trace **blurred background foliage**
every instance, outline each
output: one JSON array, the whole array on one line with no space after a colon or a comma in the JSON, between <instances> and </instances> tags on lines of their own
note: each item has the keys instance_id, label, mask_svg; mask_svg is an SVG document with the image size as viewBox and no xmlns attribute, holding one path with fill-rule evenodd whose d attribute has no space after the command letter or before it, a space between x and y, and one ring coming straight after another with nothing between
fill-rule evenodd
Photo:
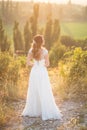
<instances>
[{"instance_id":1,"label":"blurred background foliage","mask_svg":"<svg viewBox=\"0 0 87 130\"><path fill-rule=\"evenodd\" d=\"M33 36L39 33L40 34L44 35L45 41L45 46L49 52L50 64L50 68L48 68L49 74L52 70L55 77L56 74L55 80L56 86L53 90L56 95L60 94L63 99L76 99L87 100L87 28L87 6L74 5L71 3L67 3L66 5L62 5L46 3L21 2L5 1L1 0L0 3L0 98L0 125L4 125L13 114L14 109L10 106L12 101L17 100L21 98L25 98L28 83L28 79L30 70L30 67L26 68L26 56L30 47L32 42ZM55 67L56 71L53 70Z\"/></svg>"}]
</instances>

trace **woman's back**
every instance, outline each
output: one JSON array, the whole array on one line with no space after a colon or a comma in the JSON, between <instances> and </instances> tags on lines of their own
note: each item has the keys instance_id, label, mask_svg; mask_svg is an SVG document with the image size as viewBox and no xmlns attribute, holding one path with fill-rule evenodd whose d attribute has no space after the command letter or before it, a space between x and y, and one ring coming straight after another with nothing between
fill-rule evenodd
<instances>
[{"instance_id":1,"label":"woman's back","mask_svg":"<svg viewBox=\"0 0 87 130\"><path fill-rule=\"evenodd\" d=\"M44 47L43 47L39 50L40 54L40 58L39 61L40 60L44 59L47 54L48 54L48 50ZM29 52L32 56L32 49L34 48L30 48ZM38 59L35 59L33 56L32 58L36 60Z\"/></svg>"},{"instance_id":2,"label":"woman's back","mask_svg":"<svg viewBox=\"0 0 87 130\"><path fill-rule=\"evenodd\" d=\"M38 60L33 57L32 48L30 48L28 55L28 59L27 59L29 63L30 58L31 59L35 60L34 61L34 66L36 62L37 63L40 63L46 66L49 66L49 62L48 51L45 47L43 47L39 50L40 52L39 51L40 55L40 59Z\"/></svg>"}]
</instances>

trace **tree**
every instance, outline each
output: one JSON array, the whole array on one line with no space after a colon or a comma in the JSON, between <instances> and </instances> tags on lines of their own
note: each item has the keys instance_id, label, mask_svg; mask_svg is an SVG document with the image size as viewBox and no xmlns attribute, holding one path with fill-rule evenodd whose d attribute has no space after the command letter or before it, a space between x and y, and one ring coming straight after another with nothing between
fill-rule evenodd
<instances>
[{"instance_id":1,"label":"tree","mask_svg":"<svg viewBox=\"0 0 87 130\"><path fill-rule=\"evenodd\" d=\"M6 14L7 18L9 16L10 8L10 1L8 0L6 2L6 8L5 6L6 10L6 12L7 16Z\"/></svg>"},{"instance_id":2,"label":"tree","mask_svg":"<svg viewBox=\"0 0 87 130\"><path fill-rule=\"evenodd\" d=\"M36 35L37 31L37 26L39 13L39 4L37 3L35 4L34 5L33 10L33 14L30 19L31 25L32 37Z\"/></svg>"},{"instance_id":3,"label":"tree","mask_svg":"<svg viewBox=\"0 0 87 130\"><path fill-rule=\"evenodd\" d=\"M49 54L51 66L53 66L53 67L58 65L59 59L60 61L63 56L66 50L66 47L63 45L58 41L53 45L53 46L51 50L50 51L50 56Z\"/></svg>"},{"instance_id":4,"label":"tree","mask_svg":"<svg viewBox=\"0 0 87 130\"><path fill-rule=\"evenodd\" d=\"M3 42L4 34L4 30L3 26L2 19L0 19L0 50Z\"/></svg>"},{"instance_id":5,"label":"tree","mask_svg":"<svg viewBox=\"0 0 87 130\"><path fill-rule=\"evenodd\" d=\"M52 31L52 19L51 18L47 18L47 21L45 31L45 35L44 33L45 37L45 40L46 46L48 50L51 48L52 40L51 41Z\"/></svg>"},{"instance_id":6,"label":"tree","mask_svg":"<svg viewBox=\"0 0 87 130\"><path fill-rule=\"evenodd\" d=\"M57 41L59 39L60 33L60 29L59 20L57 19L55 19L53 27L52 40L53 43Z\"/></svg>"},{"instance_id":7,"label":"tree","mask_svg":"<svg viewBox=\"0 0 87 130\"><path fill-rule=\"evenodd\" d=\"M46 13L48 17L52 17L52 4L49 2L46 6Z\"/></svg>"},{"instance_id":8,"label":"tree","mask_svg":"<svg viewBox=\"0 0 87 130\"><path fill-rule=\"evenodd\" d=\"M87 19L87 6L85 6L84 9L84 17L86 21Z\"/></svg>"},{"instance_id":9,"label":"tree","mask_svg":"<svg viewBox=\"0 0 87 130\"><path fill-rule=\"evenodd\" d=\"M19 6L20 8L18 0L15 5L14 12L15 17L18 18L19 16L19 11L20 10ZM15 14L16 12L16 16Z\"/></svg>"},{"instance_id":10,"label":"tree","mask_svg":"<svg viewBox=\"0 0 87 130\"><path fill-rule=\"evenodd\" d=\"M22 36L21 32L19 28L19 23L16 21L15 21L13 30L13 34L14 48L15 52L18 51L23 51L24 49L24 45Z\"/></svg>"},{"instance_id":11,"label":"tree","mask_svg":"<svg viewBox=\"0 0 87 130\"><path fill-rule=\"evenodd\" d=\"M7 35L5 35L3 41L1 45L1 50L2 52L7 51L9 51L10 47L10 41L8 39Z\"/></svg>"},{"instance_id":12,"label":"tree","mask_svg":"<svg viewBox=\"0 0 87 130\"><path fill-rule=\"evenodd\" d=\"M3 16L5 12L5 2L6 1L2 0L1 4L2 12Z\"/></svg>"},{"instance_id":13,"label":"tree","mask_svg":"<svg viewBox=\"0 0 87 130\"><path fill-rule=\"evenodd\" d=\"M10 41L8 39L7 35L5 34L5 30L4 29L2 19L0 19L0 49L2 52L7 51L9 51L10 47Z\"/></svg>"},{"instance_id":14,"label":"tree","mask_svg":"<svg viewBox=\"0 0 87 130\"><path fill-rule=\"evenodd\" d=\"M25 53L27 54L28 51L30 47L31 39L31 33L29 27L29 22L26 22L25 26L24 27L24 36L25 48Z\"/></svg>"}]
</instances>

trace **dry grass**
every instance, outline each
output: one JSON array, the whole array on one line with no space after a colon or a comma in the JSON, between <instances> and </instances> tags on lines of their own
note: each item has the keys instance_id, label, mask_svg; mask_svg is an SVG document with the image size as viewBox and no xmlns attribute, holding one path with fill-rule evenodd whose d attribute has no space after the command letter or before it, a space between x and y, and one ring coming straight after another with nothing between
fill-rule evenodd
<instances>
[{"instance_id":1,"label":"dry grass","mask_svg":"<svg viewBox=\"0 0 87 130\"><path fill-rule=\"evenodd\" d=\"M53 68L50 68L48 71L50 77L51 85L53 92L54 96L59 97L57 98L65 99L63 100L67 99L66 91L65 88L67 87L64 87L68 85L67 84L64 80L60 75L59 72L59 68L57 67Z\"/></svg>"},{"instance_id":2,"label":"dry grass","mask_svg":"<svg viewBox=\"0 0 87 130\"><path fill-rule=\"evenodd\" d=\"M18 97L24 99L26 96L28 85L29 76L30 70L29 68L25 68L21 70L20 73L20 77L18 83Z\"/></svg>"}]
</instances>

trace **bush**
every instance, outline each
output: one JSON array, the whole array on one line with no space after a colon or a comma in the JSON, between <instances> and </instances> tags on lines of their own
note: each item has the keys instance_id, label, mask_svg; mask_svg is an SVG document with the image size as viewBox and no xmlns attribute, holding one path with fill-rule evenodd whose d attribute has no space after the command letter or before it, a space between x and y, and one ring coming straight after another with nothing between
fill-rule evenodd
<instances>
[{"instance_id":1,"label":"bush","mask_svg":"<svg viewBox=\"0 0 87 130\"><path fill-rule=\"evenodd\" d=\"M8 53L0 53L0 79L5 78L6 74L8 71L9 61L10 63L11 58Z\"/></svg>"},{"instance_id":2,"label":"bush","mask_svg":"<svg viewBox=\"0 0 87 130\"><path fill-rule=\"evenodd\" d=\"M87 38L85 39L77 40L77 45L83 49L83 50L87 50Z\"/></svg>"},{"instance_id":3,"label":"bush","mask_svg":"<svg viewBox=\"0 0 87 130\"><path fill-rule=\"evenodd\" d=\"M69 47L73 46L77 46L77 43L72 37L68 36L61 36L61 43L66 46Z\"/></svg>"},{"instance_id":4,"label":"bush","mask_svg":"<svg viewBox=\"0 0 87 130\"><path fill-rule=\"evenodd\" d=\"M60 38L61 43L67 47L71 47L69 48L74 47L80 47L84 50L87 50L87 38L83 39L76 40L69 36L61 36L61 40Z\"/></svg>"},{"instance_id":5,"label":"bush","mask_svg":"<svg viewBox=\"0 0 87 130\"><path fill-rule=\"evenodd\" d=\"M66 47L60 43L55 43L55 44L52 48L49 55L51 66L57 66L58 65L58 61L62 58L66 50Z\"/></svg>"},{"instance_id":6,"label":"bush","mask_svg":"<svg viewBox=\"0 0 87 130\"><path fill-rule=\"evenodd\" d=\"M10 56L8 53L4 52L5 53L0 53L0 97L1 95L0 102L0 125L4 125L7 121L8 118L10 118L12 110L10 107L10 105L7 105L10 103L7 101L11 101L17 99L18 95L18 81L20 77L20 69L21 65L19 60L15 59L13 58L15 57Z\"/></svg>"},{"instance_id":7,"label":"bush","mask_svg":"<svg viewBox=\"0 0 87 130\"><path fill-rule=\"evenodd\" d=\"M59 65L60 68L59 72L60 70L60 75L61 75L65 82L67 82L67 87L65 86L67 93L69 97L82 97L82 95L84 99L86 98L87 90L87 51L84 51L80 48L75 48L77 49L70 51L72 52L68 52L64 55L66 55L65 61L64 59Z\"/></svg>"},{"instance_id":8,"label":"bush","mask_svg":"<svg viewBox=\"0 0 87 130\"><path fill-rule=\"evenodd\" d=\"M3 98L9 97L10 100L10 98L14 98L18 95L15 95L17 92L17 90L15 90L17 86L17 84L19 77L20 63L18 60L16 60L7 53L0 53L0 90L1 90L0 94L3 90L4 95L3 93ZM12 97L13 94L15 96Z\"/></svg>"},{"instance_id":9,"label":"bush","mask_svg":"<svg viewBox=\"0 0 87 130\"><path fill-rule=\"evenodd\" d=\"M9 99L15 99L16 98L17 99L18 92L18 88L17 84L20 76L19 72L20 68L20 62L17 61L17 59L14 63L14 58L9 65L8 75L7 80L7 88L6 86L7 90Z\"/></svg>"},{"instance_id":10,"label":"bush","mask_svg":"<svg viewBox=\"0 0 87 130\"><path fill-rule=\"evenodd\" d=\"M19 61L22 68L24 68L26 65L26 57L24 56L18 56L17 60Z\"/></svg>"}]
</instances>

